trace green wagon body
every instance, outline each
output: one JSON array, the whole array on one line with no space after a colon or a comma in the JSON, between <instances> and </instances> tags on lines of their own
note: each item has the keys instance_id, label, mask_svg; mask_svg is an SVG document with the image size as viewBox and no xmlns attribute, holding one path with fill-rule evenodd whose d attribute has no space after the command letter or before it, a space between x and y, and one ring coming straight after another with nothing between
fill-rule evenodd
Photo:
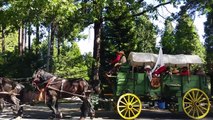
<instances>
[{"instance_id":1,"label":"green wagon body","mask_svg":"<svg viewBox=\"0 0 213 120\"><path fill-rule=\"evenodd\" d=\"M141 98L141 101L147 101L158 100L167 101L167 103L176 101L178 106L178 111L182 111L182 98L184 94L185 93L189 90L193 88L198 88L204 91L210 98L210 92L209 83L206 76L198 75L180 76L182 75L167 75L161 78L161 86L157 88L153 88L150 86L150 82L146 74L147 73L140 73L138 72L132 73L129 65L124 65L126 66L121 66L120 70L117 74L117 80L116 84L114 88L114 94L115 96L119 96L125 93L125 92L129 92L135 94Z\"/></svg>"},{"instance_id":2,"label":"green wagon body","mask_svg":"<svg viewBox=\"0 0 213 120\"><path fill-rule=\"evenodd\" d=\"M135 115L134 110L131 105L131 101L133 101L136 99L133 97L138 97L142 103L149 102L158 101L162 101L166 103L168 109L172 109L172 111L183 111L190 117L194 119L199 119L204 117L208 113L202 113L205 115L194 115L194 113L190 113L192 110L187 110L189 107L188 102L189 102L202 107L197 109L208 109L203 111L209 112L209 107L210 105L209 100L205 104L201 102L187 101L188 97L183 95L187 94L189 97L193 96L192 100L193 99L198 99L201 101L203 101L210 98L210 85L209 81L205 75L192 75L186 76L165 74L160 76L160 86L157 88L152 88L150 82L146 73L135 70L134 69L143 65L147 64L152 64L156 62L157 55L153 54L149 54L140 53L140 55L145 55L140 58L136 56L132 55L137 60L141 58L146 61L144 63L140 62L134 61L134 58L128 58L129 63L122 65L119 70L116 77L112 78L114 81L114 86L112 87L113 95L114 102L117 102L117 106L119 105L119 101L122 104L121 106L117 107L119 114L125 119L133 119ZM192 64L193 61L195 64L200 63L199 57L190 55L183 56L182 54L177 56L181 64L179 65L183 65L183 57L187 58L187 64ZM133 112L133 117L125 117L125 115L121 115L129 112L123 113L122 114L123 110L119 111L119 107L125 107L124 112L126 108ZM166 59L169 58L172 62L176 60L175 56L165 55ZM200 98L206 96L201 94L205 94L208 96L204 100ZM123 99L120 97L124 97L124 101L120 101ZM127 102L127 104L123 105L124 103L122 102ZM171 64L169 60L166 61ZM199 94L202 97L198 97ZM125 94L126 93L132 93L130 94ZM151 61L145 59L147 58ZM175 64L178 62L177 60ZM207 106L207 108L204 107Z\"/></svg>"}]
</instances>

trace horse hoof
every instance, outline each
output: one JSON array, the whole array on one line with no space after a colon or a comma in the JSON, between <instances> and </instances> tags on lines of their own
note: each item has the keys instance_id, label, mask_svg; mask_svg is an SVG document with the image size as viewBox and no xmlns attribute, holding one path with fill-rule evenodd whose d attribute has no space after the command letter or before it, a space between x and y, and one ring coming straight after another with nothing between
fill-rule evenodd
<instances>
[{"instance_id":1,"label":"horse hoof","mask_svg":"<svg viewBox=\"0 0 213 120\"><path fill-rule=\"evenodd\" d=\"M63 118L63 113L60 113L59 116L61 118Z\"/></svg>"},{"instance_id":2,"label":"horse hoof","mask_svg":"<svg viewBox=\"0 0 213 120\"><path fill-rule=\"evenodd\" d=\"M85 117L80 117L80 119L78 120L85 120Z\"/></svg>"},{"instance_id":3,"label":"horse hoof","mask_svg":"<svg viewBox=\"0 0 213 120\"><path fill-rule=\"evenodd\" d=\"M47 118L52 120L54 117L53 115L52 115Z\"/></svg>"},{"instance_id":4,"label":"horse hoof","mask_svg":"<svg viewBox=\"0 0 213 120\"><path fill-rule=\"evenodd\" d=\"M55 115L55 118L63 118L63 114L61 113L59 113Z\"/></svg>"},{"instance_id":5,"label":"horse hoof","mask_svg":"<svg viewBox=\"0 0 213 120\"><path fill-rule=\"evenodd\" d=\"M20 116L16 117L15 116L14 120L21 120L22 117Z\"/></svg>"}]
</instances>

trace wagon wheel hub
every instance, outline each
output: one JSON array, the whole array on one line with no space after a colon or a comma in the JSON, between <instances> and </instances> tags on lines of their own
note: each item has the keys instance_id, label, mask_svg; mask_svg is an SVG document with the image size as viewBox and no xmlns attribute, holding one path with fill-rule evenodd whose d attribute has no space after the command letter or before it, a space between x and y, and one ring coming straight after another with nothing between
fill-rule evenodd
<instances>
[{"instance_id":1,"label":"wagon wheel hub","mask_svg":"<svg viewBox=\"0 0 213 120\"><path fill-rule=\"evenodd\" d=\"M133 107L131 103L127 103L126 108L130 110L131 109L133 109Z\"/></svg>"}]
</instances>

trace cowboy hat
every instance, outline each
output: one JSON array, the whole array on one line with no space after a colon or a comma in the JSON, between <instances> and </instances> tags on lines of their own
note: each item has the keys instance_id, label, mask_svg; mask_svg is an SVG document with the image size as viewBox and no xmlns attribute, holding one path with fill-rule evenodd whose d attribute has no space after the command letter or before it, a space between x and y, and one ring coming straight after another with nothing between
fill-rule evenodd
<instances>
[{"instance_id":1,"label":"cowboy hat","mask_svg":"<svg viewBox=\"0 0 213 120\"><path fill-rule=\"evenodd\" d=\"M147 65L143 68L146 69L151 69L151 66L149 65Z\"/></svg>"},{"instance_id":2,"label":"cowboy hat","mask_svg":"<svg viewBox=\"0 0 213 120\"><path fill-rule=\"evenodd\" d=\"M124 55L125 54L124 51L118 51L117 53Z\"/></svg>"}]
</instances>

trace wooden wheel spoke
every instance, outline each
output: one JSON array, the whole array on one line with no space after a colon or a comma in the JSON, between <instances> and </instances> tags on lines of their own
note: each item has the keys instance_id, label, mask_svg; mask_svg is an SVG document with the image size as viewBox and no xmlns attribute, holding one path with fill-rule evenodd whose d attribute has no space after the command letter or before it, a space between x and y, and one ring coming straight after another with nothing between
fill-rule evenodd
<instances>
[{"instance_id":1,"label":"wooden wheel spoke","mask_svg":"<svg viewBox=\"0 0 213 120\"><path fill-rule=\"evenodd\" d=\"M133 102L135 98L133 96L130 102L132 103Z\"/></svg>"},{"instance_id":2,"label":"wooden wheel spoke","mask_svg":"<svg viewBox=\"0 0 213 120\"><path fill-rule=\"evenodd\" d=\"M200 113L198 107L195 107L195 109L197 116L200 116Z\"/></svg>"},{"instance_id":3,"label":"wooden wheel spoke","mask_svg":"<svg viewBox=\"0 0 213 120\"><path fill-rule=\"evenodd\" d=\"M204 113L201 106L197 106L198 111L200 111L203 115Z\"/></svg>"},{"instance_id":4,"label":"wooden wheel spoke","mask_svg":"<svg viewBox=\"0 0 213 120\"><path fill-rule=\"evenodd\" d=\"M191 105L188 106L183 109L185 109L192 108L193 110L193 106Z\"/></svg>"},{"instance_id":5,"label":"wooden wheel spoke","mask_svg":"<svg viewBox=\"0 0 213 120\"><path fill-rule=\"evenodd\" d=\"M186 99L191 102L193 101L189 98L187 97L184 99Z\"/></svg>"},{"instance_id":6,"label":"wooden wheel spoke","mask_svg":"<svg viewBox=\"0 0 213 120\"><path fill-rule=\"evenodd\" d=\"M208 99L204 98L198 101L200 103L207 100Z\"/></svg>"},{"instance_id":7,"label":"wooden wheel spoke","mask_svg":"<svg viewBox=\"0 0 213 120\"><path fill-rule=\"evenodd\" d=\"M134 111L131 109L130 112L134 115L136 115Z\"/></svg>"},{"instance_id":8,"label":"wooden wheel spoke","mask_svg":"<svg viewBox=\"0 0 213 120\"><path fill-rule=\"evenodd\" d=\"M134 111L139 112L139 109L133 108Z\"/></svg>"},{"instance_id":9,"label":"wooden wheel spoke","mask_svg":"<svg viewBox=\"0 0 213 120\"><path fill-rule=\"evenodd\" d=\"M192 98L195 99L196 99L195 95L195 91L192 91Z\"/></svg>"},{"instance_id":10,"label":"wooden wheel spoke","mask_svg":"<svg viewBox=\"0 0 213 120\"><path fill-rule=\"evenodd\" d=\"M196 109L192 109L193 113L192 115L195 116L196 111L194 110Z\"/></svg>"},{"instance_id":11,"label":"wooden wheel spoke","mask_svg":"<svg viewBox=\"0 0 213 120\"><path fill-rule=\"evenodd\" d=\"M129 95L127 99L128 103L130 102L130 97Z\"/></svg>"},{"instance_id":12,"label":"wooden wheel spoke","mask_svg":"<svg viewBox=\"0 0 213 120\"><path fill-rule=\"evenodd\" d=\"M184 102L185 106L187 104L188 105L192 105L192 102Z\"/></svg>"},{"instance_id":13,"label":"wooden wheel spoke","mask_svg":"<svg viewBox=\"0 0 213 120\"><path fill-rule=\"evenodd\" d=\"M131 106L135 107L140 107L140 105L138 104L134 105Z\"/></svg>"},{"instance_id":14,"label":"wooden wheel spoke","mask_svg":"<svg viewBox=\"0 0 213 120\"><path fill-rule=\"evenodd\" d=\"M197 100L200 101L201 97L202 99L203 94L201 94Z\"/></svg>"},{"instance_id":15,"label":"wooden wheel spoke","mask_svg":"<svg viewBox=\"0 0 213 120\"><path fill-rule=\"evenodd\" d=\"M207 111L209 109L206 108L207 106L204 107L200 105L198 107L203 110Z\"/></svg>"},{"instance_id":16,"label":"wooden wheel spoke","mask_svg":"<svg viewBox=\"0 0 213 120\"><path fill-rule=\"evenodd\" d=\"M121 113L125 111L126 110L128 109L124 108L121 110L120 109Z\"/></svg>"},{"instance_id":17,"label":"wooden wheel spoke","mask_svg":"<svg viewBox=\"0 0 213 120\"><path fill-rule=\"evenodd\" d=\"M199 92L197 92L196 96L196 100L198 100L199 94Z\"/></svg>"},{"instance_id":18,"label":"wooden wheel spoke","mask_svg":"<svg viewBox=\"0 0 213 120\"><path fill-rule=\"evenodd\" d=\"M128 110L128 114L130 118L131 116L131 110L132 109Z\"/></svg>"},{"instance_id":19,"label":"wooden wheel spoke","mask_svg":"<svg viewBox=\"0 0 213 120\"><path fill-rule=\"evenodd\" d=\"M127 108L126 111L124 115L125 116L127 116L127 114L129 110Z\"/></svg>"},{"instance_id":20,"label":"wooden wheel spoke","mask_svg":"<svg viewBox=\"0 0 213 120\"><path fill-rule=\"evenodd\" d=\"M194 99L190 93L188 94L191 99L190 98L191 101L194 100Z\"/></svg>"},{"instance_id":21,"label":"wooden wheel spoke","mask_svg":"<svg viewBox=\"0 0 213 120\"><path fill-rule=\"evenodd\" d=\"M191 113L191 112L193 109L192 105L191 107L190 105L191 109L187 112L190 113Z\"/></svg>"},{"instance_id":22,"label":"wooden wheel spoke","mask_svg":"<svg viewBox=\"0 0 213 120\"><path fill-rule=\"evenodd\" d=\"M136 104L138 101L136 99L136 101L132 103L132 105Z\"/></svg>"},{"instance_id":23,"label":"wooden wheel spoke","mask_svg":"<svg viewBox=\"0 0 213 120\"><path fill-rule=\"evenodd\" d=\"M121 105L117 107L121 108L125 108L127 106L123 105Z\"/></svg>"},{"instance_id":24,"label":"wooden wheel spoke","mask_svg":"<svg viewBox=\"0 0 213 120\"><path fill-rule=\"evenodd\" d=\"M124 105L126 105L126 103L122 101L119 101Z\"/></svg>"},{"instance_id":25,"label":"wooden wheel spoke","mask_svg":"<svg viewBox=\"0 0 213 120\"><path fill-rule=\"evenodd\" d=\"M124 98L125 103L129 103L128 102L124 96L123 100Z\"/></svg>"}]
</instances>

